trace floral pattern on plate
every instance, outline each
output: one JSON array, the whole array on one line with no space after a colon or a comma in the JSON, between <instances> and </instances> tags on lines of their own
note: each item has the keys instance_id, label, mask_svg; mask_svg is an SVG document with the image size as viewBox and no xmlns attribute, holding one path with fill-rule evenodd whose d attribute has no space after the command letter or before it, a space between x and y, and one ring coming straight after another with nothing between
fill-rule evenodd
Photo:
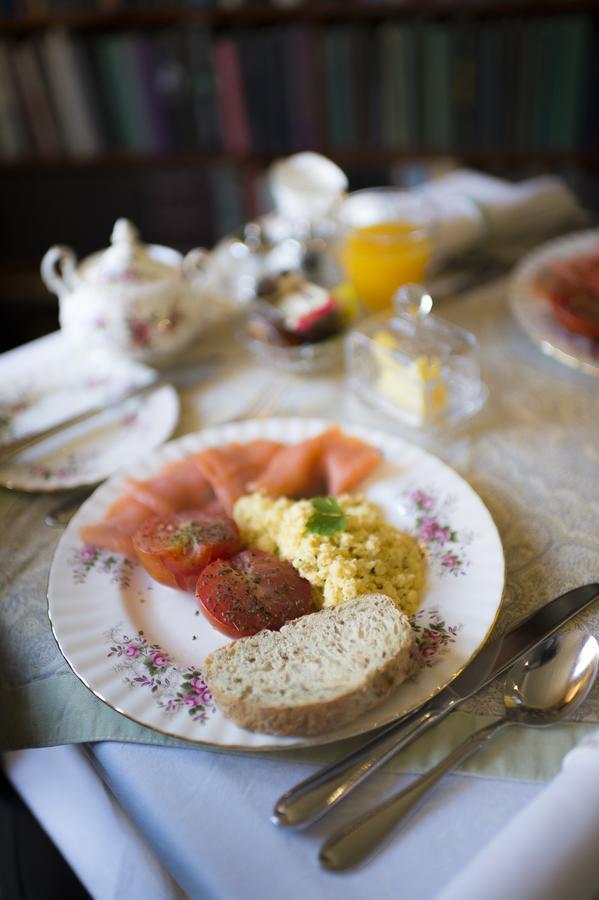
<instances>
[{"instance_id":1,"label":"floral pattern on plate","mask_svg":"<svg viewBox=\"0 0 599 900\"><path fill-rule=\"evenodd\" d=\"M111 583L116 584L123 589L130 586L132 569L138 564L121 554L109 552L88 544L84 545L74 550L71 559L73 582L80 585L85 584L89 574L94 570L108 576Z\"/></svg>"},{"instance_id":2,"label":"floral pattern on plate","mask_svg":"<svg viewBox=\"0 0 599 900\"><path fill-rule=\"evenodd\" d=\"M417 650L423 665L430 667L439 661L440 656L447 652L451 644L454 644L463 624L448 625L438 609L433 608L426 610L420 610L416 612L411 621L411 627L415 634Z\"/></svg>"},{"instance_id":3,"label":"floral pattern on plate","mask_svg":"<svg viewBox=\"0 0 599 900\"><path fill-rule=\"evenodd\" d=\"M451 511L456 502L456 498L452 496L438 496L435 492L419 488L409 491L405 497L405 506L413 518L413 523L409 529L427 548L429 558L441 574L463 575L465 570L471 564L465 548L473 539L472 533L462 529L458 531L451 523Z\"/></svg>"},{"instance_id":4,"label":"floral pattern on plate","mask_svg":"<svg viewBox=\"0 0 599 900\"><path fill-rule=\"evenodd\" d=\"M120 625L107 632L106 637L109 648L106 657L116 659L113 669L123 675L125 683L131 688L142 688L153 694L153 702L169 716L181 709L185 709L193 722L205 723L216 711L210 691L204 680L201 671L192 665L182 670L158 644L149 642L141 629L131 636Z\"/></svg>"}]
</instances>

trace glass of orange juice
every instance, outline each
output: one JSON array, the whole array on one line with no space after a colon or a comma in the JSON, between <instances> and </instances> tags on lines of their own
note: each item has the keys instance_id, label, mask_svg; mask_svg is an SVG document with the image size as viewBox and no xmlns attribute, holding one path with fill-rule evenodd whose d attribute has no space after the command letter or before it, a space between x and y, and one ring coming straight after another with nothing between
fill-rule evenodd
<instances>
[{"instance_id":1,"label":"glass of orange juice","mask_svg":"<svg viewBox=\"0 0 599 900\"><path fill-rule=\"evenodd\" d=\"M339 257L342 268L364 306L371 310L380 310L391 306L394 293L402 284L422 282L429 266L432 254L432 234L434 226L434 207L426 198L409 192L391 188L374 188L353 192L346 197L339 214Z\"/></svg>"}]
</instances>

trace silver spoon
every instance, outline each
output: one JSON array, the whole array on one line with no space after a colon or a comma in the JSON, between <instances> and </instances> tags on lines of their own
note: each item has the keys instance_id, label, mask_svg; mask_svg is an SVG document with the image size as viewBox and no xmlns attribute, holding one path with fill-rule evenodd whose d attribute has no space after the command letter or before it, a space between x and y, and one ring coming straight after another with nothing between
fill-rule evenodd
<instances>
[{"instance_id":1,"label":"silver spoon","mask_svg":"<svg viewBox=\"0 0 599 900\"><path fill-rule=\"evenodd\" d=\"M329 870L342 870L356 865L371 855L442 777L492 738L496 733L510 725L548 726L565 718L584 701L594 683L599 664L599 647L594 637L585 632L572 631L550 637L516 663L509 671L504 688L505 715L471 735L434 767L411 784L336 832L320 849L320 863Z\"/></svg>"}]
</instances>

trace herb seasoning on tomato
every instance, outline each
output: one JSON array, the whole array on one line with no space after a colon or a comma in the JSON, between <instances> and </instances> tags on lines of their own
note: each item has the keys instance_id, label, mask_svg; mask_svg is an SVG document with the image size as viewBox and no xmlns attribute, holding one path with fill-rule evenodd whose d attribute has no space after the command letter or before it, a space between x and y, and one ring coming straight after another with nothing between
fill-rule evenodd
<instances>
[{"instance_id":1,"label":"herb seasoning on tomato","mask_svg":"<svg viewBox=\"0 0 599 900\"><path fill-rule=\"evenodd\" d=\"M198 576L209 563L216 559L230 557L242 547L239 532L234 520L224 514L213 515L200 511L190 510L163 516L154 516L143 522L132 538L134 547L139 560L151 577L167 586L187 590L194 590Z\"/></svg>"},{"instance_id":2,"label":"herb seasoning on tomato","mask_svg":"<svg viewBox=\"0 0 599 900\"><path fill-rule=\"evenodd\" d=\"M200 608L209 620L217 629L231 637L238 637L252 635L263 629L278 630L288 621L314 611L311 584L300 576L291 564L271 554L258 550L245 550L226 560L219 559L207 566L197 580L196 595Z\"/></svg>"}]
</instances>

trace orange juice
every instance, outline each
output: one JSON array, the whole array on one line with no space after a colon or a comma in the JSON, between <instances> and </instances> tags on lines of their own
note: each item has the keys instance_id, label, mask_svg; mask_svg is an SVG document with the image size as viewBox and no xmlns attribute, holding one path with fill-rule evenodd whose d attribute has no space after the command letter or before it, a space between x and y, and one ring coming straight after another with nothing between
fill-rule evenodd
<instances>
[{"instance_id":1,"label":"orange juice","mask_svg":"<svg viewBox=\"0 0 599 900\"><path fill-rule=\"evenodd\" d=\"M370 309L383 309L391 305L393 294L402 284L422 281L431 255L430 240L424 228L408 221L388 221L351 229L344 236L341 248L341 260L349 279L363 303Z\"/></svg>"}]
</instances>

